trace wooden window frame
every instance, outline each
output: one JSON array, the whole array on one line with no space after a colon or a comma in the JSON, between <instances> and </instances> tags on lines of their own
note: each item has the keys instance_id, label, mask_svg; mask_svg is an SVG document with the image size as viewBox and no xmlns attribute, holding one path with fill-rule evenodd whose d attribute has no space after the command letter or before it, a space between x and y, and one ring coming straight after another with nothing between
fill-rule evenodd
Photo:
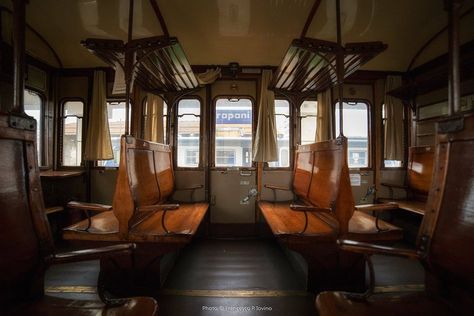
<instances>
[{"instance_id":1,"label":"wooden window frame","mask_svg":"<svg viewBox=\"0 0 474 316\"><path fill-rule=\"evenodd\" d=\"M86 122L86 103L84 99L79 97L68 97L60 100L60 103L58 119L58 134L57 138L58 142L57 147L57 157L58 161L57 164L59 170L83 170L85 166L85 162L83 158L84 151L85 145L85 137L87 134L87 124L83 124ZM80 166L67 166L63 165L62 149L63 147L63 135L64 123L63 119L64 111L64 105L68 102L82 102L83 106L82 127L82 149L81 162Z\"/></svg>"}]
</instances>

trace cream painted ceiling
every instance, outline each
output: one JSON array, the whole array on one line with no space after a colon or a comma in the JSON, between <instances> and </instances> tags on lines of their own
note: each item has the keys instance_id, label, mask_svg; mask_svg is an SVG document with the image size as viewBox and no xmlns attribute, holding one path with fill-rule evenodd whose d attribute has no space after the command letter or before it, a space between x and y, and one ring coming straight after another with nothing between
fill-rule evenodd
<instances>
[{"instance_id":1,"label":"cream painted ceiling","mask_svg":"<svg viewBox=\"0 0 474 316\"><path fill-rule=\"evenodd\" d=\"M227 64L234 61L244 65L278 65L292 40L299 36L314 0L158 0L171 36L177 36L192 65ZM364 69L404 71L417 51L430 37L448 23L442 0L341 0L343 35L343 42L372 41L381 40L388 44L388 49L366 65ZM127 39L127 32L129 0L30 0L27 9L27 22L43 35L57 52L65 67L91 67L105 65L80 45L80 41L89 37L117 39ZM335 0L323 0L306 36L335 41L336 33ZM139 38L163 34L148 0L135 0L135 8L133 38ZM420 63L447 52L447 36L442 36L420 57ZM474 39L474 13L463 19L461 33L463 42ZM27 36L27 48L34 53L37 43L33 36ZM474 0L465 0L463 10L473 7ZM3 6L11 7L11 0L0 0ZM38 47L37 56L42 54Z\"/></svg>"}]
</instances>

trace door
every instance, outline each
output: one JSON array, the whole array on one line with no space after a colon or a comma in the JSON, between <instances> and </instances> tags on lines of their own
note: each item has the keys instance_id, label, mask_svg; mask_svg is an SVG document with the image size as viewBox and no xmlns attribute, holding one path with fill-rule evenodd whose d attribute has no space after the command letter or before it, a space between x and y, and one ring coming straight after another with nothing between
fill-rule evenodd
<instances>
[{"instance_id":1,"label":"door","mask_svg":"<svg viewBox=\"0 0 474 316\"><path fill-rule=\"evenodd\" d=\"M226 231L226 226L234 228L227 230L231 235L233 230L243 228L247 229L253 226L255 222L255 198L244 200L251 189L256 188L256 170L252 161L252 148L256 117L255 105L257 80L222 80L213 84L211 88L212 104L210 114L211 145L209 150L210 164L211 227L218 227L220 231Z\"/></svg>"}]
</instances>

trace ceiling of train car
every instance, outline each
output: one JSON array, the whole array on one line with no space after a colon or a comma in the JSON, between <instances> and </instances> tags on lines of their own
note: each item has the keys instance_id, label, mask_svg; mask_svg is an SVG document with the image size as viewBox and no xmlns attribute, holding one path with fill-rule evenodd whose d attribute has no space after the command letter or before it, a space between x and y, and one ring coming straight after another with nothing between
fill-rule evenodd
<instances>
[{"instance_id":1,"label":"ceiling of train car","mask_svg":"<svg viewBox=\"0 0 474 316\"><path fill-rule=\"evenodd\" d=\"M227 64L235 61L243 65L278 65L292 39L299 36L314 0L158 0L171 36L178 36L191 64L198 65ZM443 8L443 1L423 0L341 0L341 15L344 42L383 40L390 48L363 67L375 70L405 70L417 50L435 33L447 24L447 16ZM104 64L80 45L80 41L89 37L117 39L127 39L129 0L30 0L27 10L27 22L45 37L60 56L65 67L91 67ZM336 33L335 0L323 0L306 36L335 41ZM135 0L134 28L133 37L138 38L163 34L148 0ZM474 18L471 13L462 35L464 41L474 38ZM427 54L435 57L447 51L447 43L440 39ZM466 0L464 8L473 7L474 0ZM10 0L0 0L3 5L11 6Z\"/></svg>"}]
</instances>

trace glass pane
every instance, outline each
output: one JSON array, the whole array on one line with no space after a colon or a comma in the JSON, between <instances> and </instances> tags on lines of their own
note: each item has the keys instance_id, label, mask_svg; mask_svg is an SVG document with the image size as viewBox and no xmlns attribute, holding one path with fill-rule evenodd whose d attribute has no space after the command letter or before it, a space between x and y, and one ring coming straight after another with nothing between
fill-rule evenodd
<instances>
[{"instance_id":1,"label":"glass pane","mask_svg":"<svg viewBox=\"0 0 474 316\"><path fill-rule=\"evenodd\" d=\"M215 131L215 167L252 167L252 102L248 99L218 99L216 103L215 122L216 126Z\"/></svg>"},{"instance_id":2,"label":"glass pane","mask_svg":"<svg viewBox=\"0 0 474 316\"><path fill-rule=\"evenodd\" d=\"M24 94L24 99L25 113L35 119L37 123L36 136L36 143L38 164L41 166L42 164L42 131L42 102L41 97L36 93L25 89Z\"/></svg>"},{"instance_id":3,"label":"glass pane","mask_svg":"<svg viewBox=\"0 0 474 316\"><path fill-rule=\"evenodd\" d=\"M398 160L384 160L384 166L387 168L398 168L402 167L402 162Z\"/></svg>"},{"instance_id":4,"label":"glass pane","mask_svg":"<svg viewBox=\"0 0 474 316\"><path fill-rule=\"evenodd\" d=\"M83 126L82 122L84 104L80 101L69 101L64 104L63 113L62 148L62 166L80 166L82 161L82 128Z\"/></svg>"},{"instance_id":5,"label":"glass pane","mask_svg":"<svg viewBox=\"0 0 474 316\"><path fill-rule=\"evenodd\" d=\"M368 167L369 160L368 127L368 107L366 103L360 102L348 102L350 103L343 102L343 133L348 139L348 160L350 168L355 168ZM339 109L337 103L335 109L336 125L336 134L339 134Z\"/></svg>"},{"instance_id":6,"label":"glass pane","mask_svg":"<svg viewBox=\"0 0 474 316\"><path fill-rule=\"evenodd\" d=\"M307 144L315 142L316 130L317 116L316 118L317 112L317 101L304 101L300 108L301 135L300 144Z\"/></svg>"},{"instance_id":7,"label":"glass pane","mask_svg":"<svg viewBox=\"0 0 474 316\"><path fill-rule=\"evenodd\" d=\"M195 99L185 99L178 102L177 135L177 167L199 167L199 154L200 132L200 101Z\"/></svg>"},{"instance_id":8,"label":"glass pane","mask_svg":"<svg viewBox=\"0 0 474 316\"><path fill-rule=\"evenodd\" d=\"M289 167L289 151L290 129L290 106L288 100L275 100L275 109L277 136L278 152L278 156L279 160L274 162L269 162L269 167Z\"/></svg>"},{"instance_id":9,"label":"glass pane","mask_svg":"<svg viewBox=\"0 0 474 316\"><path fill-rule=\"evenodd\" d=\"M113 167L118 167L120 160L120 138L125 132L125 102L107 102L108 115L109 127L111 137L112 145L114 156L114 160L108 160L98 161L98 166Z\"/></svg>"}]
</instances>

